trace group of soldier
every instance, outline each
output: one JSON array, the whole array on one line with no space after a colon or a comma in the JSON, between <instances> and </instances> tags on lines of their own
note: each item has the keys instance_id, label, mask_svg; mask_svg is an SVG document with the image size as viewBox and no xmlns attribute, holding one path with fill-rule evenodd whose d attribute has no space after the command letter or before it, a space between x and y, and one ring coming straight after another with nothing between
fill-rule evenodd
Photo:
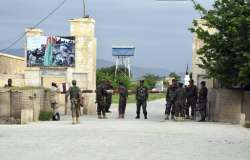
<instances>
[{"instance_id":1,"label":"group of soldier","mask_svg":"<svg viewBox=\"0 0 250 160\"><path fill-rule=\"evenodd\" d=\"M113 85L112 87L111 81L104 81L99 85L97 86L96 93L97 112L99 120L100 119L104 118L103 119L107 118L105 113L110 113L111 111L109 110L112 102L112 94L115 92L119 94L119 101L118 114L118 118L124 119L125 117L125 113L128 96L128 90L124 84L123 82L120 82L117 90L114 90ZM148 90L144 85L144 81L142 80L141 79L139 87L137 87L136 92L136 96L137 106L136 115L137 113L136 119L140 119L140 113L141 107L143 110L144 118L147 119L147 111L146 109L148 97Z\"/></svg>"},{"instance_id":2,"label":"group of soldier","mask_svg":"<svg viewBox=\"0 0 250 160\"><path fill-rule=\"evenodd\" d=\"M207 100L208 88L207 90L205 81L203 81L199 84L201 85L199 92L196 85L194 85L194 81L192 80L189 81L189 85L184 87L182 83L179 83L174 79L173 78L172 83L169 88L168 86L166 97L166 101L165 120L169 120L170 118L170 113L171 115L171 119L175 120L182 119L189 119L194 120L196 117L196 111L199 111L201 116L200 122L204 122L206 118L206 108ZM190 113L190 108L191 110L191 116Z\"/></svg>"},{"instance_id":3,"label":"group of soldier","mask_svg":"<svg viewBox=\"0 0 250 160\"><path fill-rule=\"evenodd\" d=\"M199 109L201 117L201 121L205 121L206 115L207 94L208 92L205 81L201 82L201 87L198 93L197 86L194 85L194 81L192 80L189 81L189 85L184 87L182 83L177 83L176 79L172 79L172 84L168 87L166 95L166 101L165 120L170 120L170 117L172 120L185 119L190 119L194 120L196 112ZM112 97L113 93L118 93L119 97L118 118L125 119L125 113L128 96L128 90L122 82L119 83L119 87L115 90L113 86L111 81L102 81L101 84L97 86L96 92L97 114L99 119L105 119L107 118L106 114L111 112L110 109L112 101ZM76 80L72 80L72 85L66 93L65 100L67 104L68 100L68 97L70 97L72 116L72 124L80 124L80 106L81 92L80 88L76 84ZM148 119L147 110L147 103L149 95L147 87L146 88L142 79L139 85L136 89L135 93L136 101L136 119L140 119L141 107L143 111L144 119ZM56 84L52 82L52 95L55 95L59 92ZM56 105L56 101L52 97L51 102L51 106L55 115L58 113L55 111ZM191 108L191 116L189 112Z\"/></svg>"}]
</instances>

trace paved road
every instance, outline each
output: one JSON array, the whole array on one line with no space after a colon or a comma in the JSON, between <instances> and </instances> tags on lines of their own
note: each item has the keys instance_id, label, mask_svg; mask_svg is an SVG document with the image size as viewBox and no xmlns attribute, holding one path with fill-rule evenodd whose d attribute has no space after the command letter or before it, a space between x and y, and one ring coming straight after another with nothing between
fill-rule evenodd
<instances>
[{"instance_id":1,"label":"paved road","mask_svg":"<svg viewBox=\"0 0 250 160\"><path fill-rule=\"evenodd\" d=\"M113 112L109 119L105 120L99 120L94 116L81 117L82 124L73 126L70 123L70 117L63 117L63 120L59 122L40 122L22 126L14 125L4 125L0 126L0 159L3 160L92 160L250 160L250 131L237 125L210 123L186 122L172 122L174 121L162 122L163 117L162 114L164 110L163 100L159 100L150 103L148 109L150 114L148 120L135 120L135 106L132 104L128 106L127 119L123 120L116 119L116 106L113 106Z\"/></svg>"}]
</instances>

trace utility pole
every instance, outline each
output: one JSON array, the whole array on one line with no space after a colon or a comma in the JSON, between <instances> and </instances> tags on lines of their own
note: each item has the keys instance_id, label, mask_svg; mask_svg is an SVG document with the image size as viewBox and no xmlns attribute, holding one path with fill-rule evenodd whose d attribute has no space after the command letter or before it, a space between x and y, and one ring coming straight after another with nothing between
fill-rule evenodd
<instances>
[{"instance_id":1,"label":"utility pole","mask_svg":"<svg viewBox=\"0 0 250 160\"><path fill-rule=\"evenodd\" d=\"M83 16L84 18L87 17L86 12L86 5L85 0L83 0Z\"/></svg>"}]
</instances>

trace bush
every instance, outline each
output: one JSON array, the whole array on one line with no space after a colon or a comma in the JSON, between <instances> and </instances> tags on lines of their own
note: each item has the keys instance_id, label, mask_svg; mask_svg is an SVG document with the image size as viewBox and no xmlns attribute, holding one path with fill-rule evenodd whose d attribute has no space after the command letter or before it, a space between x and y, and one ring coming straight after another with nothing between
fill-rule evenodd
<instances>
[{"instance_id":1,"label":"bush","mask_svg":"<svg viewBox=\"0 0 250 160\"><path fill-rule=\"evenodd\" d=\"M52 112L46 111L41 111L39 116L39 120L42 121L50 121L51 120L53 115Z\"/></svg>"},{"instance_id":2,"label":"bush","mask_svg":"<svg viewBox=\"0 0 250 160\"><path fill-rule=\"evenodd\" d=\"M247 123L243 126L246 128L250 128L250 123Z\"/></svg>"}]
</instances>

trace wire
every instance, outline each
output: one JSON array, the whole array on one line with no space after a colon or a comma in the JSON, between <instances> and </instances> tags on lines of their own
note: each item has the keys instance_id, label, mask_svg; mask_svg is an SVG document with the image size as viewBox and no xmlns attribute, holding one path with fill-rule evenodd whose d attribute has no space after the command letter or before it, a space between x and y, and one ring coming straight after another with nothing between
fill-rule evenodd
<instances>
[{"instance_id":1,"label":"wire","mask_svg":"<svg viewBox=\"0 0 250 160\"><path fill-rule=\"evenodd\" d=\"M60 4L47 15L43 18L37 23L30 28L35 28L37 27L46 20L52 15L65 4L67 0L63 0ZM26 36L26 32L25 32L21 34L18 38L5 48L1 49L0 52L6 51L7 50L11 48L12 47Z\"/></svg>"}]
</instances>

